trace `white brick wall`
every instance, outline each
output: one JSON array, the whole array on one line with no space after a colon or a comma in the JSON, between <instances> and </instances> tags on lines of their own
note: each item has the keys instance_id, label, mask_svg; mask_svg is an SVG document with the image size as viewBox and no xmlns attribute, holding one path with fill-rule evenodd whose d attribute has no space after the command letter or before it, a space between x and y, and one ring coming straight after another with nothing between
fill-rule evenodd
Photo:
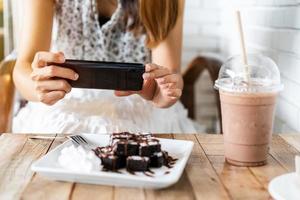
<instances>
[{"instance_id":1,"label":"white brick wall","mask_svg":"<svg viewBox=\"0 0 300 200\"><path fill-rule=\"evenodd\" d=\"M220 18L218 14L219 6L219 0L214 1L210 1L211 3L207 0L186 0L185 8L184 23L183 51L183 62L184 66L193 58L197 55L204 50L212 52L218 51L219 44L219 40L215 30L219 28L220 22Z\"/></svg>"},{"instance_id":2,"label":"white brick wall","mask_svg":"<svg viewBox=\"0 0 300 200\"><path fill-rule=\"evenodd\" d=\"M233 10L240 9L242 13L243 22L244 26L247 50L249 52L260 52L272 58L278 65L281 72L282 80L285 86L284 91L280 94L277 105L275 129L276 132L285 132L289 131L300 130L300 95L298 91L300 91L300 0L245 0L241 1L235 0L221 2L224 8L222 12L222 24L224 35L220 43L222 52L228 55L236 54L240 52L240 47L234 16Z\"/></svg>"},{"instance_id":3,"label":"white brick wall","mask_svg":"<svg viewBox=\"0 0 300 200\"><path fill-rule=\"evenodd\" d=\"M300 131L300 0L201 0L186 0L184 32L183 67L196 55L202 52L215 52L220 53L226 57L231 55L240 53L240 46L236 26L234 10L240 9L242 13L247 49L248 52L259 52L264 54L273 58L278 65L281 72L282 81L285 85L285 89L279 96L276 114L275 132L279 132ZM211 99L212 95L212 89L208 87L209 78L205 74L198 83L198 98L203 98L198 103L200 113L197 114L201 122L205 122L209 127L215 116L211 108L214 105L208 105L208 108L201 111L201 107L206 106L206 99Z\"/></svg>"},{"instance_id":4,"label":"white brick wall","mask_svg":"<svg viewBox=\"0 0 300 200\"><path fill-rule=\"evenodd\" d=\"M218 14L220 10L219 5L221 0L216 0L212 1L206 0L186 0L185 6L184 25L183 51L183 64L187 64L190 60L203 51L215 52L219 50L219 40L218 36L220 24L220 18L219 14Z\"/></svg>"}]
</instances>

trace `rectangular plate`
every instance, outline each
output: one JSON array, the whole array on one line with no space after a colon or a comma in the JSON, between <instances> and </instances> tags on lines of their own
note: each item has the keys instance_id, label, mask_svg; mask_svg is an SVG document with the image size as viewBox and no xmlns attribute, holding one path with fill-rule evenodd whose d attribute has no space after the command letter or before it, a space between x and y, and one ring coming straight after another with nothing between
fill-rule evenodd
<instances>
[{"instance_id":1,"label":"rectangular plate","mask_svg":"<svg viewBox=\"0 0 300 200\"><path fill-rule=\"evenodd\" d=\"M155 172L154 177L149 177L141 173L137 173L134 175L129 173L124 169L120 170L122 173L100 171L97 170L86 173L69 171L63 168L57 162L60 152L63 148L72 144L72 140L68 140L51 151L32 164L31 169L36 172L42 175L54 180L74 182L94 184L108 185L132 187L155 188L165 188L177 182L181 176L193 147L193 142L191 141L164 139L159 138L161 144L162 150L168 151L170 156L178 159L172 168L163 167L155 169L154 167L150 169ZM83 137L99 146L106 146L109 142L109 135L91 134L83 134ZM164 173L168 170L168 174Z\"/></svg>"}]
</instances>

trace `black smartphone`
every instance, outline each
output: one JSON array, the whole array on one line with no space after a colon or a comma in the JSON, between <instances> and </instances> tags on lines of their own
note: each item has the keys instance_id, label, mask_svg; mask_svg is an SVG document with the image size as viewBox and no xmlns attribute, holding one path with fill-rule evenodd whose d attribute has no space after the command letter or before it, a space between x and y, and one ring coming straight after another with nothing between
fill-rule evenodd
<instances>
[{"instance_id":1,"label":"black smartphone","mask_svg":"<svg viewBox=\"0 0 300 200\"><path fill-rule=\"evenodd\" d=\"M68 80L72 87L79 88L102 89L120 90L127 91L125 90L137 91L141 90L143 85L143 78L142 76L145 71L145 67L144 64L138 63L109 62L96 61L74 60L67 59L64 63L48 63L48 65L53 64L62 67L70 68L79 74L79 79L75 81Z\"/></svg>"}]
</instances>

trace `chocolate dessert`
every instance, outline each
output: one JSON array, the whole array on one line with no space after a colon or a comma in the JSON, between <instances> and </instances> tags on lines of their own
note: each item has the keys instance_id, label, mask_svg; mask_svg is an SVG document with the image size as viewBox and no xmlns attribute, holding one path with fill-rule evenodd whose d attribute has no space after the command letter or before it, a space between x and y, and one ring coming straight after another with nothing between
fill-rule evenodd
<instances>
[{"instance_id":1,"label":"chocolate dessert","mask_svg":"<svg viewBox=\"0 0 300 200\"><path fill-rule=\"evenodd\" d=\"M111 147L109 146L107 147L97 147L94 151L96 155L100 158L104 169L106 170L113 171L117 171L117 170L126 166L126 157L122 156L115 155Z\"/></svg>"},{"instance_id":2,"label":"chocolate dessert","mask_svg":"<svg viewBox=\"0 0 300 200\"><path fill-rule=\"evenodd\" d=\"M111 141L110 144L112 145L116 144L114 143L121 140L129 140L134 138L135 136L136 135L126 132L123 132L119 133L115 133L111 134L111 139L110 137Z\"/></svg>"},{"instance_id":3,"label":"chocolate dessert","mask_svg":"<svg viewBox=\"0 0 300 200\"><path fill-rule=\"evenodd\" d=\"M123 156L127 156L138 155L139 147L139 146L138 142L133 140L129 140L121 139L121 140L115 141L113 145L113 147L115 154Z\"/></svg>"},{"instance_id":4,"label":"chocolate dessert","mask_svg":"<svg viewBox=\"0 0 300 200\"><path fill-rule=\"evenodd\" d=\"M104 157L100 160L102 160L102 164L104 168L105 169L111 171L117 171L117 170L126 166L125 157L113 155L109 155L111 156Z\"/></svg>"},{"instance_id":5,"label":"chocolate dessert","mask_svg":"<svg viewBox=\"0 0 300 200\"><path fill-rule=\"evenodd\" d=\"M110 138L110 142L108 146L104 147L97 147L94 151L97 156L101 159L103 166L105 170L113 171L117 171L118 169L126 167L127 171L134 174L134 172L151 172L149 168L151 167L155 168L159 168L163 166L172 167L176 160L169 156L167 152L161 150L161 145L158 139L156 139L153 135L149 133L143 134L135 134L127 132L123 132L119 133L113 133Z\"/></svg>"},{"instance_id":6,"label":"chocolate dessert","mask_svg":"<svg viewBox=\"0 0 300 200\"><path fill-rule=\"evenodd\" d=\"M141 171L143 172L148 170L149 166L149 157L134 156L131 156L127 157L126 167L127 171L132 172L137 171Z\"/></svg>"},{"instance_id":7,"label":"chocolate dessert","mask_svg":"<svg viewBox=\"0 0 300 200\"><path fill-rule=\"evenodd\" d=\"M165 161L164 158L163 153L161 152L156 152L151 156L150 157L150 167L159 168L163 166Z\"/></svg>"},{"instance_id":8,"label":"chocolate dessert","mask_svg":"<svg viewBox=\"0 0 300 200\"><path fill-rule=\"evenodd\" d=\"M140 144L139 151L139 155L142 156L146 156L150 157L151 156L156 152L160 152L161 150L161 146L159 142L159 140L155 139L149 139L151 140L146 140L141 142Z\"/></svg>"}]
</instances>

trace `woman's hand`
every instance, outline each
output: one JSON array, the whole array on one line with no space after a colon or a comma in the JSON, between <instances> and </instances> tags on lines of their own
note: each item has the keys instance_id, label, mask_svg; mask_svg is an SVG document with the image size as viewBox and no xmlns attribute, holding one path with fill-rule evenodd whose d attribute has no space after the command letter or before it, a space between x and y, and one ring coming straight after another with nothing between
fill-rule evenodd
<instances>
[{"instance_id":1,"label":"woman's hand","mask_svg":"<svg viewBox=\"0 0 300 200\"><path fill-rule=\"evenodd\" d=\"M146 66L146 71L143 76L144 80L149 81L153 80L156 82L156 86L153 97L152 102L158 107L164 108L169 107L175 103L181 97L183 86L183 80L181 75L180 74L171 72L169 69L155 64L149 64L147 65Z\"/></svg>"},{"instance_id":2,"label":"woman's hand","mask_svg":"<svg viewBox=\"0 0 300 200\"><path fill-rule=\"evenodd\" d=\"M143 89L137 92L133 91L117 91L114 93L118 96L127 96L133 94L138 94L145 99L150 100L158 107L164 108L169 107L175 103L180 97L182 93L183 84L183 80L181 75L177 73L173 73L167 68L162 67L155 64L147 64L145 68L145 73L143 74L144 82Z\"/></svg>"},{"instance_id":3,"label":"woman's hand","mask_svg":"<svg viewBox=\"0 0 300 200\"><path fill-rule=\"evenodd\" d=\"M66 79L73 80L78 80L79 75L70 69L57 66L53 65L49 65L46 63L64 63L65 59L64 54L60 52L59 53L43 52L37 52L31 65L32 69L31 78L35 84L35 92L37 96L39 101L48 105L52 105L61 99L68 93L71 91L71 87L69 83L68 83Z\"/></svg>"}]
</instances>

